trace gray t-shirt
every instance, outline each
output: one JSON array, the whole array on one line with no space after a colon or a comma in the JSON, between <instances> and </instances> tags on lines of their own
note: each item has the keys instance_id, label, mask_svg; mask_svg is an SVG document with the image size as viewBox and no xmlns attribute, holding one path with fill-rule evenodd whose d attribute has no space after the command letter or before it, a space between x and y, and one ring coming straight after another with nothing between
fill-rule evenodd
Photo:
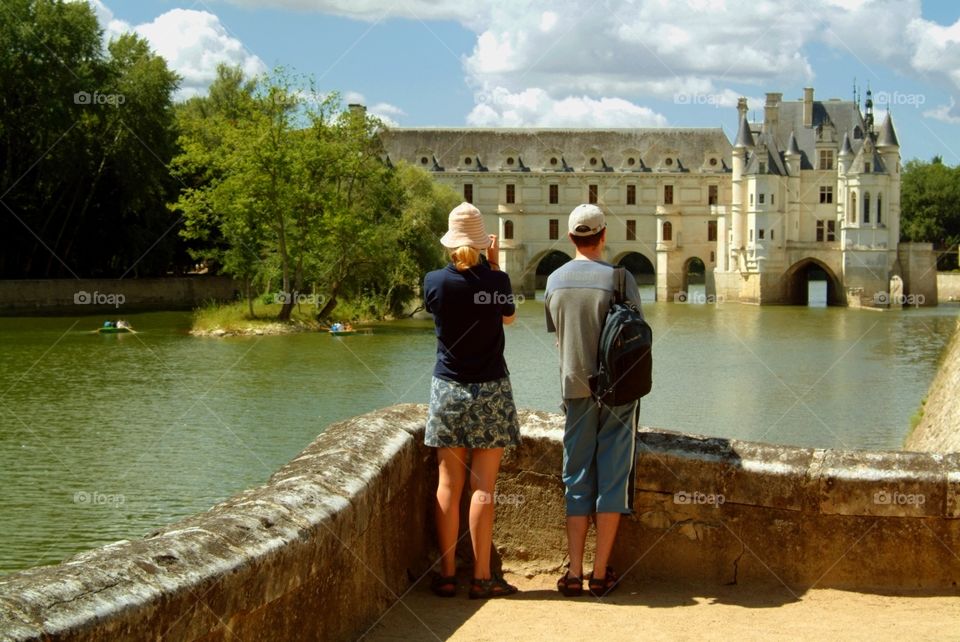
<instances>
[{"instance_id":1,"label":"gray t-shirt","mask_svg":"<svg viewBox=\"0 0 960 642\"><path fill-rule=\"evenodd\" d=\"M591 395L588 379L597 371L597 355L600 336L605 319L614 295L613 266L605 262L586 260L571 260L548 276L545 297L546 330L557 333L561 365L561 390L563 399L587 398ZM626 276L626 298L640 307L640 297L634 277L628 270Z\"/></svg>"}]
</instances>

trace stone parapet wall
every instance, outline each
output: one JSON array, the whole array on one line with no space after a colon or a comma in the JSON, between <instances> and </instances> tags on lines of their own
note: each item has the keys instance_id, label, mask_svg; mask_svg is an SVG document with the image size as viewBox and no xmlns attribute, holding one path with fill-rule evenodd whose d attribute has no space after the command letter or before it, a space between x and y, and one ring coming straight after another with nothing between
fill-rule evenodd
<instances>
[{"instance_id":1,"label":"stone parapet wall","mask_svg":"<svg viewBox=\"0 0 960 642\"><path fill-rule=\"evenodd\" d=\"M191 309L210 301L227 301L236 298L238 287L232 278L220 276L195 276L187 277L132 279L61 279L39 280L0 280L0 316L109 314L117 317L133 311Z\"/></svg>"},{"instance_id":2,"label":"stone parapet wall","mask_svg":"<svg viewBox=\"0 0 960 642\"><path fill-rule=\"evenodd\" d=\"M937 373L929 389L923 409L923 415L919 423L907 438L905 444L905 449L929 452L960 452L960 320L950 342L943 352Z\"/></svg>"},{"instance_id":3,"label":"stone parapet wall","mask_svg":"<svg viewBox=\"0 0 960 642\"><path fill-rule=\"evenodd\" d=\"M436 479L434 456L422 443L426 406L405 403L331 425L306 450L261 485L137 541L124 541L82 554L59 565L28 570L0 578L0 638L11 640L96 640L167 639L188 640L355 639L368 630L430 566L436 557L431 516ZM960 455L807 449L647 430L638 435L637 515L624 521L613 562L622 574L724 583L782 583L796 592L815 586L868 590L957 591L960 568ZM497 513L494 541L505 567L523 572L553 572L561 568L565 553L561 415L525 411L521 416L524 444L506 454L495 497Z\"/></svg>"}]
</instances>

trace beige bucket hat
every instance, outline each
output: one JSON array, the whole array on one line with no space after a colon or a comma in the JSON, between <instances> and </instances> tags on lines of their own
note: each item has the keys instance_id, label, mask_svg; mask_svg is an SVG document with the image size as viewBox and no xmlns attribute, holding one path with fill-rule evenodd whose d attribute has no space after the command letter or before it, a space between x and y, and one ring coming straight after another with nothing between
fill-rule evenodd
<instances>
[{"instance_id":1,"label":"beige bucket hat","mask_svg":"<svg viewBox=\"0 0 960 642\"><path fill-rule=\"evenodd\" d=\"M485 229L482 215L476 207L469 203L463 202L451 211L448 218L448 230L440 240L441 244L445 247L453 249L463 246L469 246L479 250L485 249L490 246L491 241Z\"/></svg>"}]
</instances>

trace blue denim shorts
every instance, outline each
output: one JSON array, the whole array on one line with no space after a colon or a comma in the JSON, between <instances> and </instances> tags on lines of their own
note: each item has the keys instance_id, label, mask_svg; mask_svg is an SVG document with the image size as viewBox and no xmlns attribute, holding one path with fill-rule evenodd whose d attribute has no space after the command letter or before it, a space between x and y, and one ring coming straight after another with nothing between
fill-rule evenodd
<instances>
[{"instance_id":1,"label":"blue denim shorts","mask_svg":"<svg viewBox=\"0 0 960 642\"><path fill-rule=\"evenodd\" d=\"M497 448L518 445L520 441L519 425L509 377L487 382L465 384L433 377L432 381L428 416L425 434L425 445L435 447Z\"/></svg>"},{"instance_id":2,"label":"blue denim shorts","mask_svg":"<svg viewBox=\"0 0 960 642\"><path fill-rule=\"evenodd\" d=\"M618 406L600 406L590 397L565 400L566 418L563 445L563 475L567 516L586 516L597 512L629 514L633 512L633 501L636 454L637 402Z\"/></svg>"}]
</instances>

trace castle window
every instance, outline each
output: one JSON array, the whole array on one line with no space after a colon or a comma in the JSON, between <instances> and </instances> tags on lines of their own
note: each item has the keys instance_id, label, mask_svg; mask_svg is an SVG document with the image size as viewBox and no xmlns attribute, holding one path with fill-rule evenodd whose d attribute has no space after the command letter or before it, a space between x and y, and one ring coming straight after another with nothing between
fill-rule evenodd
<instances>
[{"instance_id":1,"label":"castle window","mask_svg":"<svg viewBox=\"0 0 960 642\"><path fill-rule=\"evenodd\" d=\"M628 166L634 166L636 162L636 159L632 157L629 157L627 161Z\"/></svg>"},{"instance_id":2,"label":"castle window","mask_svg":"<svg viewBox=\"0 0 960 642\"><path fill-rule=\"evenodd\" d=\"M759 228L761 229L758 229L758 240L764 240L765 236L765 231L763 228Z\"/></svg>"},{"instance_id":3,"label":"castle window","mask_svg":"<svg viewBox=\"0 0 960 642\"><path fill-rule=\"evenodd\" d=\"M819 152L819 170L833 170L833 150L821 149Z\"/></svg>"},{"instance_id":4,"label":"castle window","mask_svg":"<svg viewBox=\"0 0 960 642\"><path fill-rule=\"evenodd\" d=\"M760 192L758 195L758 203L760 204L764 204L765 202L765 193Z\"/></svg>"},{"instance_id":5,"label":"castle window","mask_svg":"<svg viewBox=\"0 0 960 642\"><path fill-rule=\"evenodd\" d=\"M589 161L589 164L592 166L596 166L598 161L596 157L591 157Z\"/></svg>"},{"instance_id":6,"label":"castle window","mask_svg":"<svg viewBox=\"0 0 960 642\"><path fill-rule=\"evenodd\" d=\"M427 165L429 161L429 159L425 156L423 156L422 158L421 156L420 163L423 165Z\"/></svg>"},{"instance_id":7,"label":"castle window","mask_svg":"<svg viewBox=\"0 0 960 642\"><path fill-rule=\"evenodd\" d=\"M514 159L513 157L509 157L506 159L506 163L508 166L512 166L514 163Z\"/></svg>"},{"instance_id":8,"label":"castle window","mask_svg":"<svg viewBox=\"0 0 960 642\"><path fill-rule=\"evenodd\" d=\"M831 242L835 241L835 221L830 219L827 223L827 241Z\"/></svg>"},{"instance_id":9,"label":"castle window","mask_svg":"<svg viewBox=\"0 0 960 642\"><path fill-rule=\"evenodd\" d=\"M588 187L588 203L595 204L598 202L598 184L589 184Z\"/></svg>"},{"instance_id":10,"label":"castle window","mask_svg":"<svg viewBox=\"0 0 960 642\"><path fill-rule=\"evenodd\" d=\"M464 160L464 165L466 165L468 166L472 164L472 158L470 157L465 157Z\"/></svg>"},{"instance_id":11,"label":"castle window","mask_svg":"<svg viewBox=\"0 0 960 642\"><path fill-rule=\"evenodd\" d=\"M870 223L870 197L869 192L865 192L863 196L863 223Z\"/></svg>"},{"instance_id":12,"label":"castle window","mask_svg":"<svg viewBox=\"0 0 960 642\"><path fill-rule=\"evenodd\" d=\"M775 204L775 193L771 193L770 198L770 203L771 205Z\"/></svg>"},{"instance_id":13,"label":"castle window","mask_svg":"<svg viewBox=\"0 0 960 642\"><path fill-rule=\"evenodd\" d=\"M820 186L819 199L820 204L828 204L833 203L833 186Z\"/></svg>"},{"instance_id":14,"label":"castle window","mask_svg":"<svg viewBox=\"0 0 960 642\"><path fill-rule=\"evenodd\" d=\"M463 194L464 200L468 203L473 203L473 187L472 183L465 183L463 186Z\"/></svg>"},{"instance_id":15,"label":"castle window","mask_svg":"<svg viewBox=\"0 0 960 642\"><path fill-rule=\"evenodd\" d=\"M767 170L766 169L766 162L764 161L759 161L758 166L758 173L761 174L765 174Z\"/></svg>"},{"instance_id":16,"label":"castle window","mask_svg":"<svg viewBox=\"0 0 960 642\"><path fill-rule=\"evenodd\" d=\"M710 262L713 263L715 262L715 253L716 252L712 251L710 253Z\"/></svg>"},{"instance_id":17,"label":"castle window","mask_svg":"<svg viewBox=\"0 0 960 642\"><path fill-rule=\"evenodd\" d=\"M673 159L669 157L667 157L664 162L664 165L668 167L672 166L673 164Z\"/></svg>"},{"instance_id":18,"label":"castle window","mask_svg":"<svg viewBox=\"0 0 960 642\"><path fill-rule=\"evenodd\" d=\"M557 158L555 157L551 157L549 162L551 166L556 166L558 163L559 162Z\"/></svg>"},{"instance_id":19,"label":"castle window","mask_svg":"<svg viewBox=\"0 0 960 642\"><path fill-rule=\"evenodd\" d=\"M876 220L878 225L882 223L882 194L878 193L877 197Z\"/></svg>"},{"instance_id":20,"label":"castle window","mask_svg":"<svg viewBox=\"0 0 960 642\"><path fill-rule=\"evenodd\" d=\"M504 221L503 234L503 238L506 240L510 240L514 238L514 225L511 220Z\"/></svg>"},{"instance_id":21,"label":"castle window","mask_svg":"<svg viewBox=\"0 0 960 642\"><path fill-rule=\"evenodd\" d=\"M857 197L856 192L851 192L850 207L850 221L853 225L857 223Z\"/></svg>"},{"instance_id":22,"label":"castle window","mask_svg":"<svg viewBox=\"0 0 960 642\"><path fill-rule=\"evenodd\" d=\"M636 185L631 185L626 186L626 205L636 205Z\"/></svg>"},{"instance_id":23,"label":"castle window","mask_svg":"<svg viewBox=\"0 0 960 642\"><path fill-rule=\"evenodd\" d=\"M636 220L627 220L626 223L626 241L632 241L636 240Z\"/></svg>"},{"instance_id":24,"label":"castle window","mask_svg":"<svg viewBox=\"0 0 960 642\"><path fill-rule=\"evenodd\" d=\"M718 163L717 158L715 157L711 157L709 160L709 165L713 167L715 167Z\"/></svg>"},{"instance_id":25,"label":"castle window","mask_svg":"<svg viewBox=\"0 0 960 642\"><path fill-rule=\"evenodd\" d=\"M717 221L707 221L708 229L708 241L713 242L717 241Z\"/></svg>"},{"instance_id":26,"label":"castle window","mask_svg":"<svg viewBox=\"0 0 960 642\"><path fill-rule=\"evenodd\" d=\"M708 205L718 205L718 185L710 185L708 188Z\"/></svg>"},{"instance_id":27,"label":"castle window","mask_svg":"<svg viewBox=\"0 0 960 642\"><path fill-rule=\"evenodd\" d=\"M507 204L511 204L515 203L515 184L506 184L506 190L505 201Z\"/></svg>"},{"instance_id":28,"label":"castle window","mask_svg":"<svg viewBox=\"0 0 960 642\"><path fill-rule=\"evenodd\" d=\"M822 220L816 220L816 242L823 242L824 240L825 222Z\"/></svg>"},{"instance_id":29,"label":"castle window","mask_svg":"<svg viewBox=\"0 0 960 642\"><path fill-rule=\"evenodd\" d=\"M549 204L558 204L559 200L559 184L549 184Z\"/></svg>"},{"instance_id":30,"label":"castle window","mask_svg":"<svg viewBox=\"0 0 960 642\"><path fill-rule=\"evenodd\" d=\"M751 242L752 243L754 239L754 231L755 230L751 229L749 231L749 242Z\"/></svg>"},{"instance_id":31,"label":"castle window","mask_svg":"<svg viewBox=\"0 0 960 642\"><path fill-rule=\"evenodd\" d=\"M662 228L662 241L672 241L672 223L668 221L663 223Z\"/></svg>"},{"instance_id":32,"label":"castle window","mask_svg":"<svg viewBox=\"0 0 960 642\"><path fill-rule=\"evenodd\" d=\"M775 238L775 231L776 230L772 229L770 231L770 239L772 242Z\"/></svg>"},{"instance_id":33,"label":"castle window","mask_svg":"<svg viewBox=\"0 0 960 642\"><path fill-rule=\"evenodd\" d=\"M559 237L559 219L549 219L549 240L557 240Z\"/></svg>"},{"instance_id":34,"label":"castle window","mask_svg":"<svg viewBox=\"0 0 960 642\"><path fill-rule=\"evenodd\" d=\"M865 161L864 164L864 173L870 173L871 171L871 166L870 162Z\"/></svg>"},{"instance_id":35,"label":"castle window","mask_svg":"<svg viewBox=\"0 0 960 642\"><path fill-rule=\"evenodd\" d=\"M664 185L664 204L668 205L672 205L674 201L673 198L673 185Z\"/></svg>"},{"instance_id":36,"label":"castle window","mask_svg":"<svg viewBox=\"0 0 960 642\"><path fill-rule=\"evenodd\" d=\"M754 196L752 192L749 196L749 202L752 207L754 203Z\"/></svg>"}]
</instances>

